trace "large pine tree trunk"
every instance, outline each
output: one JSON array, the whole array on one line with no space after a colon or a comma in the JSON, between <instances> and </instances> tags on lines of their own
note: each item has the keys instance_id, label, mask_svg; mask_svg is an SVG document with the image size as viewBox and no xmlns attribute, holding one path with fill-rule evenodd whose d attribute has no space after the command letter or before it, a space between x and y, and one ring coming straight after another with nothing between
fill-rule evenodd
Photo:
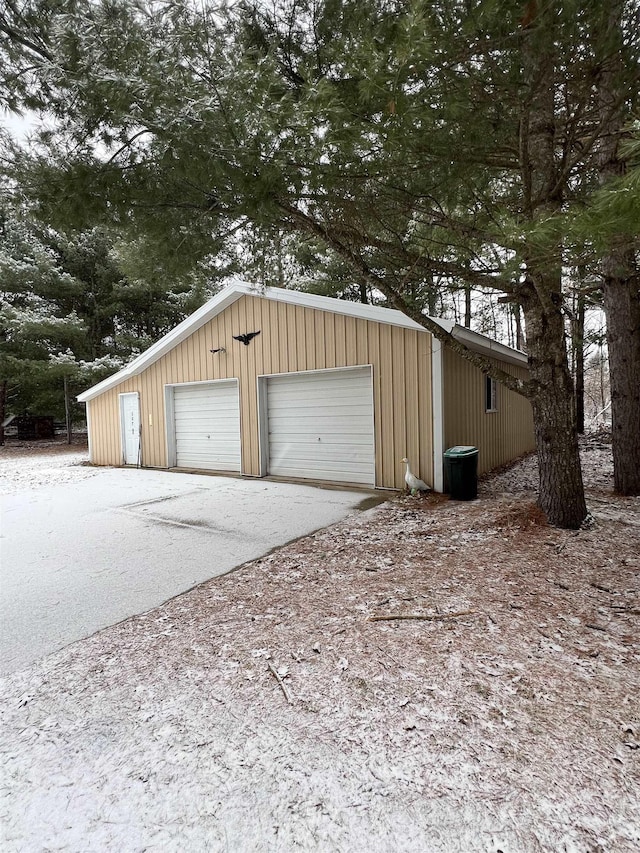
<instances>
[{"instance_id":1,"label":"large pine tree trunk","mask_svg":"<svg viewBox=\"0 0 640 853\"><path fill-rule=\"evenodd\" d=\"M547 233L543 225L561 209L563 184L559 182L556 154L556 105L555 92L556 10L552 5L543 9L531 0L527 6L527 24L523 21L522 44L523 79L526 83L520 122L520 161L523 213L531 227L531 236L524 250L527 278L521 289L531 379L535 387L531 400L533 411L539 470L539 503L551 524L564 528L578 528L587 515L576 430L573 386L568 361L562 305L561 251L556 237ZM536 234L539 223L543 229Z\"/></svg>"},{"instance_id":2,"label":"large pine tree trunk","mask_svg":"<svg viewBox=\"0 0 640 853\"><path fill-rule=\"evenodd\" d=\"M585 392L584 385L584 373L585 299L583 292L578 290L574 307L574 317L572 321L572 338L574 369L576 420L578 434L585 434L585 422L584 399Z\"/></svg>"},{"instance_id":3,"label":"large pine tree trunk","mask_svg":"<svg viewBox=\"0 0 640 853\"><path fill-rule=\"evenodd\" d=\"M526 351L526 343L523 331L521 317L521 306L517 302L513 307L514 316L515 318L516 340L516 349L523 351Z\"/></svg>"},{"instance_id":4,"label":"large pine tree trunk","mask_svg":"<svg viewBox=\"0 0 640 853\"><path fill-rule=\"evenodd\" d=\"M531 295L524 304L530 377L537 385L537 390L531 401L533 411L539 473L539 504L551 523L562 528L575 529L581 525L587 514L582 477L573 402L574 398L573 384L568 365L564 334L564 321L559 307L543 307L531 287Z\"/></svg>"},{"instance_id":5,"label":"large pine tree trunk","mask_svg":"<svg viewBox=\"0 0 640 853\"><path fill-rule=\"evenodd\" d=\"M612 435L615 490L624 495L640 495L640 277L636 257L638 245L627 238L613 239L609 251L602 264L611 391ZM603 185L626 174L626 163L620 150L625 114L625 99L621 96L627 89L621 22L623 5L622 0L613 0L607 11L607 23L602 29L600 45L601 67L598 84L600 115L608 130L600 140L599 155L600 180Z\"/></svg>"},{"instance_id":6,"label":"large pine tree trunk","mask_svg":"<svg viewBox=\"0 0 640 853\"><path fill-rule=\"evenodd\" d=\"M624 495L640 495L640 277L636 274L623 274L633 269L634 261L633 254L627 252L617 259L612 253L607 260L605 272L604 302L607 324L607 335L611 396L613 460L614 464L614 485L617 492Z\"/></svg>"}]
</instances>

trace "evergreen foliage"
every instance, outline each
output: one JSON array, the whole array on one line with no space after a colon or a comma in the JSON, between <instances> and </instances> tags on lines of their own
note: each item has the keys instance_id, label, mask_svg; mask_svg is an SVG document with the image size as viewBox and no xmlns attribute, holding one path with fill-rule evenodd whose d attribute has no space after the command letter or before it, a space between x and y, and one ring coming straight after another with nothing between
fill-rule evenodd
<instances>
[{"instance_id":1,"label":"evergreen foliage","mask_svg":"<svg viewBox=\"0 0 640 853\"><path fill-rule=\"evenodd\" d=\"M188 283L138 277L140 262L134 261L135 247L114 245L114 237L101 227L71 235L36 226L29 209L15 204L15 195L6 191L0 210L0 379L4 409L0 414L0 423L8 413L50 414L61 420L64 416L64 379L74 395L121 368L134 353L139 353L168 331L203 302L206 295L203 289ZM78 406L75 416L83 414Z\"/></svg>"},{"instance_id":2,"label":"evergreen foliage","mask_svg":"<svg viewBox=\"0 0 640 853\"><path fill-rule=\"evenodd\" d=\"M518 381L444 335L445 343L507 386L531 398L536 422L543 508L554 522L575 528L585 516L565 340L563 269L598 263L615 235L636 239L638 168L632 152L620 177L601 181L602 146L612 125L624 114L628 153L637 145L639 8L619 0L616 33L600 0L493 0L476 4L450 0L281 0L273 4L245 2L219 7L211 3L72 0L53 5L35 22L42 0L28 0L21 15L0 19L0 50L16 73L4 75L10 105L38 106L55 117L55 131L41 134L37 151L13 156L14 175L29 192L46 221L66 227L88 221L115 224L133 241L152 240L158 267L183 270L222 254L238 234L247 237L259 281L275 259L276 277L283 281L282 243L295 234L306 249L284 255L301 269L310 264L315 287L330 277L344 296L349 275L361 295L379 294L441 338L444 333L421 313L441 292L470 286L501 294L525 313L531 380ZM602 97L605 68L616 96L607 105Z\"/></svg>"}]
</instances>

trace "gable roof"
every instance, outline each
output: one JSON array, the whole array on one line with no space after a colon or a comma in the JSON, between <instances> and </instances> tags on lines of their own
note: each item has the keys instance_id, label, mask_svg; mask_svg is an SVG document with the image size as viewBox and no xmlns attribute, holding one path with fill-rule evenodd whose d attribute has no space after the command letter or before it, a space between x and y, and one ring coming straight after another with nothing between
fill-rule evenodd
<instances>
[{"instance_id":1,"label":"gable roof","mask_svg":"<svg viewBox=\"0 0 640 853\"><path fill-rule=\"evenodd\" d=\"M262 287L235 279L230 284L145 351L116 373L77 396L78 402L86 402L109 390L129 378L138 375L212 319L245 295L259 297L357 318L427 332L423 327L398 310L377 306L368 305L281 288ZM527 359L526 355L445 319L430 318L435 322L475 351L515 364L526 365Z\"/></svg>"}]
</instances>

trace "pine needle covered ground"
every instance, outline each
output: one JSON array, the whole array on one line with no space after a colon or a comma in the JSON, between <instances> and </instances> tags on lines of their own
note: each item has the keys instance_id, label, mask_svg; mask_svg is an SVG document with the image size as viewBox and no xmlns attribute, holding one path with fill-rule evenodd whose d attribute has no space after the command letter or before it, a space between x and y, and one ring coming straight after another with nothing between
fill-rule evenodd
<instances>
[{"instance_id":1,"label":"pine needle covered ground","mask_svg":"<svg viewBox=\"0 0 640 853\"><path fill-rule=\"evenodd\" d=\"M339 523L76 644L4 680L1 729L3 850L10 851L294 851L564 851L630 853L640 848L640 709L639 638L640 499L614 497L611 491L611 452L605 436L586 439L582 449L592 525L576 533L548 528L535 505L535 456L482 482L479 501L459 504L440 497L401 497Z\"/></svg>"}]
</instances>

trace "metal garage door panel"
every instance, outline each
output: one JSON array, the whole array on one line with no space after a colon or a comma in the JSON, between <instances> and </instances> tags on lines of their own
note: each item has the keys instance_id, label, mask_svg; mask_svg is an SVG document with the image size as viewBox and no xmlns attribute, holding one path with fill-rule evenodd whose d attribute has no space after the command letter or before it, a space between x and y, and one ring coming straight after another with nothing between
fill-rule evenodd
<instances>
[{"instance_id":1,"label":"metal garage door panel","mask_svg":"<svg viewBox=\"0 0 640 853\"><path fill-rule=\"evenodd\" d=\"M174 410L176 461L178 467L212 470L241 472L240 412L238 384L234 381L178 386L174 388Z\"/></svg>"},{"instance_id":2,"label":"metal garage door panel","mask_svg":"<svg viewBox=\"0 0 640 853\"><path fill-rule=\"evenodd\" d=\"M368 367L349 370L310 372L269 378L267 391L269 434L269 473L272 475L375 485L375 459L371 371Z\"/></svg>"}]
</instances>

